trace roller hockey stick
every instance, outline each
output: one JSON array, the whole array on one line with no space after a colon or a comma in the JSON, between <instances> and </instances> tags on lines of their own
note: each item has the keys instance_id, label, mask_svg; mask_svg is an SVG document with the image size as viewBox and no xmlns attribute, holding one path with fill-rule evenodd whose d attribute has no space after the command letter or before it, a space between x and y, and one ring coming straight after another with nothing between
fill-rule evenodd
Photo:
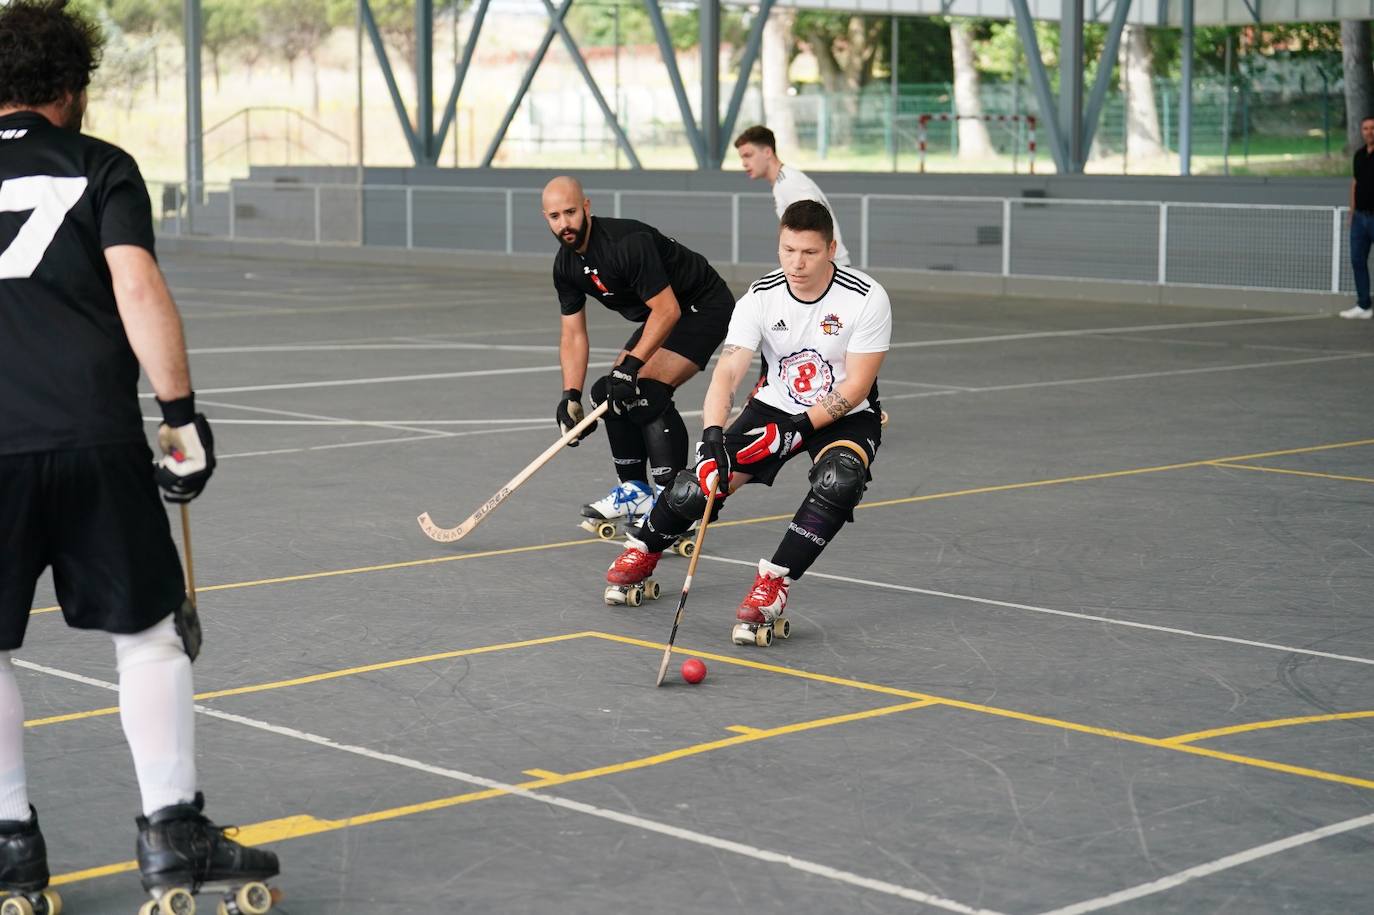
<instances>
[{"instance_id":1,"label":"roller hockey stick","mask_svg":"<svg viewBox=\"0 0 1374 915\"><path fill-rule=\"evenodd\" d=\"M191 539L191 533L188 504L183 502L180 506L180 510L185 558L185 571L187 595L190 605L194 610L197 606L197 599L194 572Z\"/></svg>"},{"instance_id":2,"label":"roller hockey stick","mask_svg":"<svg viewBox=\"0 0 1374 915\"><path fill-rule=\"evenodd\" d=\"M707 495L706 506L698 528L686 576L678 604L674 621L657 675L656 688L663 684L670 662L672 650L678 629L683 617L686 603L697 563L700 557L706 531L716 499L718 479L717 483L713 483Z\"/></svg>"},{"instance_id":3,"label":"roller hockey stick","mask_svg":"<svg viewBox=\"0 0 1374 915\"><path fill-rule=\"evenodd\" d=\"M458 541L467 535L482 521L545 464L607 411L609 403L603 402L557 440L483 504L480 508L455 528L445 528L437 525L428 512L419 515L417 520L424 533L434 541L445 543Z\"/></svg>"}]
</instances>

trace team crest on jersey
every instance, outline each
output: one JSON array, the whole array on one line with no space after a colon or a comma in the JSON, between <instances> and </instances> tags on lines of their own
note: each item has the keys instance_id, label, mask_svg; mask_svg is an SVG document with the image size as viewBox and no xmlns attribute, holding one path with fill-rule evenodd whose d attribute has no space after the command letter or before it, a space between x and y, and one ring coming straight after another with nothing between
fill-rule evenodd
<instances>
[{"instance_id":1,"label":"team crest on jersey","mask_svg":"<svg viewBox=\"0 0 1374 915\"><path fill-rule=\"evenodd\" d=\"M843 326L838 316L834 313L830 313L825 315L820 324L821 330L827 335L838 335Z\"/></svg>"},{"instance_id":2,"label":"team crest on jersey","mask_svg":"<svg viewBox=\"0 0 1374 915\"><path fill-rule=\"evenodd\" d=\"M817 403L822 396L831 390L834 380L834 371L830 363L816 349L808 348L793 353L778 360L777 375L784 385L789 397L798 404L809 407Z\"/></svg>"},{"instance_id":3,"label":"team crest on jersey","mask_svg":"<svg viewBox=\"0 0 1374 915\"><path fill-rule=\"evenodd\" d=\"M598 270L584 265L584 275L587 275L595 287L605 296L613 296L614 294L610 292L598 275Z\"/></svg>"}]
</instances>

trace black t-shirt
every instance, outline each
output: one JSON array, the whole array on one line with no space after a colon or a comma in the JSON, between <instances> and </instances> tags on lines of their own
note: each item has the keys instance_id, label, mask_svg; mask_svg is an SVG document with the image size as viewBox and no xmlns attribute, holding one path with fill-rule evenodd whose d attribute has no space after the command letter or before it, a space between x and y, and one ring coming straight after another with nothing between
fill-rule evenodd
<instances>
[{"instance_id":1,"label":"black t-shirt","mask_svg":"<svg viewBox=\"0 0 1374 915\"><path fill-rule=\"evenodd\" d=\"M1353 176L1355 180L1355 210L1366 212L1374 212L1374 158L1362 144L1355 152L1353 159Z\"/></svg>"},{"instance_id":2,"label":"black t-shirt","mask_svg":"<svg viewBox=\"0 0 1374 915\"><path fill-rule=\"evenodd\" d=\"M139 367L118 314L104 248L131 244L154 251L151 207L145 185L134 160L117 146L54 125L37 113L21 112L0 118L0 455L146 441L137 394Z\"/></svg>"},{"instance_id":3,"label":"black t-shirt","mask_svg":"<svg viewBox=\"0 0 1374 915\"><path fill-rule=\"evenodd\" d=\"M562 244L554 263L553 278L563 315L574 315L583 309L587 295L594 295L608 308L618 312L628 320L639 323L646 321L650 313L646 302L670 286L684 311L696 302L713 308L725 286L723 280L702 256L661 233L653 227L635 220L594 216L591 221L589 243L584 255Z\"/></svg>"}]
</instances>

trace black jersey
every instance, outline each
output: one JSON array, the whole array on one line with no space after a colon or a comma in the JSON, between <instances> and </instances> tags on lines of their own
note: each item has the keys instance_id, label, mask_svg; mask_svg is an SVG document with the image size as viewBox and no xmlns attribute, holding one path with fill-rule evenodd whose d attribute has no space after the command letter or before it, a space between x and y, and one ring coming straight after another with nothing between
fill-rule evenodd
<instances>
[{"instance_id":1,"label":"black jersey","mask_svg":"<svg viewBox=\"0 0 1374 915\"><path fill-rule=\"evenodd\" d=\"M645 322L651 312L646 302L670 286L682 309L717 311L720 290L725 289L725 298L734 305L723 280L704 257L640 221L596 216L591 219L587 250L583 255L563 244L554 263L553 276L563 315L574 315L583 309L588 293L632 322Z\"/></svg>"},{"instance_id":2,"label":"black jersey","mask_svg":"<svg viewBox=\"0 0 1374 915\"><path fill-rule=\"evenodd\" d=\"M139 367L118 314L104 248L132 244L154 251L151 208L145 184L132 157L113 145L55 126L36 112L20 112L0 118L0 455L145 441L137 393Z\"/></svg>"}]
</instances>

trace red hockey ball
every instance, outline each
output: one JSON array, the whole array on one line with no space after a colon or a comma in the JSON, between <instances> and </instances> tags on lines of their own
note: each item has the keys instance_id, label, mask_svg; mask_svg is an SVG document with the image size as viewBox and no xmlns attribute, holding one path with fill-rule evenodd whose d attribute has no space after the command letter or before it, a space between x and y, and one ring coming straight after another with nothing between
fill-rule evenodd
<instances>
[{"instance_id":1,"label":"red hockey ball","mask_svg":"<svg viewBox=\"0 0 1374 915\"><path fill-rule=\"evenodd\" d=\"M707 670L705 665L701 660L694 658L689 658L681 664L681 675L684 681L690 684L696 684L701 682L705 678Z\"/></svg>"}]
</instances>

